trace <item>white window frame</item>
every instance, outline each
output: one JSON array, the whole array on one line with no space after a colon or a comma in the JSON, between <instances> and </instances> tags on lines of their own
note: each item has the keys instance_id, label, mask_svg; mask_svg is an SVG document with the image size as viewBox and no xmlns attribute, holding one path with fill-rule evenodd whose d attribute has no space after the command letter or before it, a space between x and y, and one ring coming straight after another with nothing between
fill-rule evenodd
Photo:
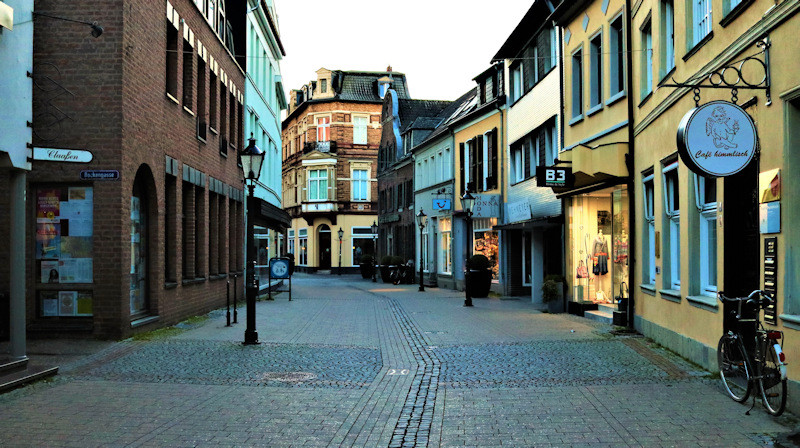
<instances>
[{"instance_id":1,"label":"white window frame","mask_svg":"<svg viewBox=\"0 0 800 448\"><path fill-rule=\"evenodd\" d=\"M367 144L367 133L369 121L369 116L354 115L352 116L353 132L353 144Z\"/></svg>"},{"instance_id":2,"label":"white window frame","mask_svg":"<svg viewBox=\"0 0 800 448\"><path fill-rule=\"evenodd\" d=\"M299 250L300 248L299 254L298 265L308 266L308 228L302 228L298 230Z\"/></svg>"},{"instance_id":3,"label":"white window frame","mask_svg":"<svg viewBox=\"0 0 800 448\"><path fill-rule=\"evenodd\" d=\"M642 178L643 204L643 212L645 224L644 235L646 240L643 246L643 251L647 250L643 255L644 265L643 263L642 278L643 283L650 285L655 285L656 278L655 237L655 217L654 212L655 200L654 175L652 173Z\"/></svg>"},{"instance_id":4,"label":"white window frame","mask_svg":"<svg viewBox=\"0 0 800 448\"><path fill-rule=\"evenodd\" d=\"M326 142L330 141L330 135L331 115L325 116L319 116L315 117L315 121L317 128L317 142Z\"/></svg>"},{"instance_id":5,"label":"white window frame","mask_svg":"<svg viewBox=\"0 0 800 448\"><path fill-rule=\"evenodd\" d=\"M695 195L696 203L699 213L699 227L698 231L700 255L699 271L700 275L700 293L704 295L715 296L718 290L717 283L719 279L715 266L711 267L712 254L713 252L713 260L718 261L718 244L715 243L718 241L717 223L718 221L717 208L718 201L710 202L705 202L705 188L707 182L716 182L716 179L707 179L694 173L695 179ZM715 244L709 244L709 234L710 224L714 230L715 235L714 238ZM714 276L715 282L711 282L711 269L714 269Z\"/></svg>"},{"instance_id":6,"label":"white window frame","mask_svg":"<svg viewBox=\"0 0 800 448\"><path fill-rule=\"evenodd\" d=\"M653 54L652 33L653 29L652 25L652 21L649 17L640 29L640 37L642 65L641 72L641 91L640 100L645 100L643 99L653 92Z\"/></svg>"},{"instance_id":7,"label":"white window frame","mask_svg":"<svg viewBox=\"0 0 800 448\"><path fill-rule=\"evenodd\" d=\"M514 183L518 183L525 180L525 175L524 171L526 146L524 143L519 145L512 150L512 156L514 164Z\"/></svg>"},{"instance_id":8,"label":"white window frame","mask_svg":"<svg viewBox=\"0 0 800 448\"><path fill-rule=\"evenodd\" d=\"M442 274L448 275L452 274L452 259L451 255L452 249L452 218L440 218L439 221L440 248L439 253L440 258L439 261L439 273Z\"/></svg>"},{"instance_id":9,"label":"white window frame","mask_svg":"<svg viewBox=\"0 0 800 448\"><path fill-rule=\"evenodd\" d=\"M323 202L328 200L328 168L316 168L314 169L309 169L307 173L307 201L312 202ZM312 192L316 192L316 197L312 197ZM322 176L318 175L323 172ZM318 173L315 177L314 173ZM324 188L322 185L324 180Z\"/></svg>"},{"instance_id":10,"label":"white window frame","mask_svg":"<svg viewBox=\"0 0 800 448\"><path fill-rule=\"evenodd\" d=\"M356 202L369 202L370 198L369 177L369 170L366 168L351 168L351 201ZM361 189L363 189L363 197L357 197L356 192ZM363 177L359 174L356 173L363 173ZM361 185L361 187L357 186Z\"/></svg>"},{"instance_id":11,"label":"white window frame","mask_svg":"<svg viewBox=\"0 0 800 448\"><path fill-rule=\"evenodd\" d=\"M696 45L710 33L712 29L712 0L692 0L693 4L692 25L693 36L692 47Z\"/></svg>"},{"instance_id":12,"label":"white window frame","mask_svg":"<svg viewBox=\"0 0 800 448\"><path fill-rule=\"evenodd\" d=\"M668 276L668 288L674 290L680 290L681 283L680 272L681 267L680 258L681 254L680 247L680 204L674 204L674 198L679 195L678 161L674 161L666 165L662 169L662 177L663 187L662 191L664 198L665 214L665 226L666 231L664 237L666 251L668 254L668 266L665 266ZM674 171L675 183L669 181L669 177L673 175Z\"/></svg>"},{"instance_id":13,"label":"white window frame","mask_svg":"<svg viewBox=\"0 0 800 448\"><path fill-rule=\"evenodd\" d=\"M294 229L288 229L287 234L287 247L288 253L292 253L294 257L296 257L295 246L295 233ZM296 261L296 259L292 261Z\"/></svg>"},{"instance_id":14,"label":"white window frame","mask_svg":"<svg viewBox=\"0 0 800 448\"><path fill-rule=\"evenodd\" d=\"M351 226L350 234L351 238L350 252L351 262L351 266L360 266L360 260L357 260L354 254L354 240L360 239L362 240L366 239L377 243L377 234L371 234L371 227L367 226ZM355 229L364 230L368 230L370 233L357 233ZM377 247L374 247L373 250L377 249ZM374 253L373 256L377 256Z\"/></svg>"},{"instance_id":15,"label":"white window frame","mask_svg":"<svg viewBox=\"0 0 800 448\"><path fill-rule=\"evenodd\" d=\"M523 64L519 62L519 64L511 68L511 80L510 84L511 96L511 102L512 104L522 97L523 87Z\"/></svg>"},{"instance_id":16,"label":"white window frame","mask_svg":"<svg viewBox=\"0 0 800 448\"><path fill-rule=\"evenodd\" d=\"M488 148L489 144L489 140L491 131L488 131L482 135L483 142L482 143L482 158L483 162L482 169L482 177L481 182L482 186L481 191L488 191L488 173L490 160L488 159L489 153Z\"/></svg>"},{"instance_id":17,"label":"white window frame","mask_svg":"<svg viewBox=\"0 0 800 448\"><path fill-rule=\"evenodd\" d=\"M674 26L675 19L674 12L674 0L661 0L661 41L664 46L662 53L661 68L661 74L662 78L673 69L675 68L675 49Z\"/></svg>"}]
</instances>

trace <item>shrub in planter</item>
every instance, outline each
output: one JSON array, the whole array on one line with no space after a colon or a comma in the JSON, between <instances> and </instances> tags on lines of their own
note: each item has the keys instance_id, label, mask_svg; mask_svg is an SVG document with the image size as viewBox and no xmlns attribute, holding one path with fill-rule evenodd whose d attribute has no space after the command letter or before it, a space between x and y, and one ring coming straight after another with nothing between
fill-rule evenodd
<instances>
[{"instance_id":1,"label":"shrub in planter","mask_svg":"<svg viewBox=\"0 0 800 448\"><path fill-rule=\"evenodd\" d=\"M371 278L375 269L374 264L374 257L368 254L362 256L360 260L360 267L362 278L367 279Z\"/></svg>"},{"instance_id":2,"label":"shrub in planter","mask_svg":"<svg viewBox=\"0 0 800 448\"><path fill-rule=\"evenodd\" d=\"M541 288L543 302L548 305L548 310L552 313L563 312L563 286L564 278L559 275L547 275L545 278Z\"/></svg>"},{"instance_id":3,"label":"shrub in planter","mask_svg":"<svg viewBox=\"0 0 800 448\"><path fill-rule=\"evenodd\" d=\"M492 277L491 264L488 258L481 254L476 254L469 258L467 262L467 275L465 280L466 286L470 292L470 296L478 298L488 297L491 286Z\"/></svg>"},{"instance_id":4,"label":"shrub in planter","mask_svg":"<svg viewBox=\"0 0 800 448\"><path fill-rule=\"evenodd\" d=\"M394 257L387 255L382 257L381 261L380 270L381 278L384 283L391 283L390 276L390 269L389 267L392 263Z\"/></svg>"}]
</instances>

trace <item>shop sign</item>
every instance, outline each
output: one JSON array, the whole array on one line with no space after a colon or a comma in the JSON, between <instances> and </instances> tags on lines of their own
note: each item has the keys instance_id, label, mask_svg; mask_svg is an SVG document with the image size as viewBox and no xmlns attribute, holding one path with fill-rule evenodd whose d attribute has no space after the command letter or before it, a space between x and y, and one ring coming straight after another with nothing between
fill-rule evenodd
<instances>
[{"instance_id":1,"label":"shop sign","mask_svg":"<svg viewBox=\"0 0 800 448\"><path fill-rule=\"evenodd\" d=\"M529 202L526 200L507 204L507 222L511 223L529 220L532 218Z\"/></svg>"},{"instance_id":2,"label":"shop sign","mask_svg":"<svg viewBox=\"0 0 800 448\"><path fill-rule=\"evenodd\" d=\"M451 199L448 198L444 199L437 198L432 200L432 210L436 211L447 210L451 210Z\"/></svg>"},{"instance_id":3,"label":"shop sign","mask_svg":"<svg viewBox=\"0 0 800 448\"><path fill-rule=\"evenodd\" d=\"M80 172L80 180L120 180L120 175L118 170L84 170Z\"/></svg>"},{"instance_id":4,"label":"shop sign","mask_svg":"<svg viewBox=\"0 0 800 448\"><path fill-rule=\"evenodd\" d=\"M689 111L682 119L677 132L677 146L682 160L692 171L705 177L722 177L734 175L744 169L752 160L757 147L757 133L755 125L749 114L736 104L724 101L712 101Z\"/></svg>"},{"instance_id":5,"label":"shop sign","mask_svg":"<svg viewBox=\"0 0 800 448\"><path fill-rule=\"evenodd\" d=\"M574 185L574 177L572 173L572 169L567 167L543 166L537 166L536 171L537 187L572 188Z\"/></svg>"},{"instance_id":6,"label":"shop sign","mask_svg":"<svg viewBox=\"0 0 800 448\"><path fill-rule=\"evenodd\" d=\"M67 149L49 148L33 147L33 159L40 161L70 162L81 163L87 163L92 161L93 155L90 151L83 150Z\"/></svg>"},{"instance_id":7,"label":"shop sign","mask_svg":"<svg viewBox=\"0 0 800 448\"><path fill-rule=\"evenodd\" d=\"M474 195L475 201L472 210L472 216L475 218L495 218L499 217L500 202L500 195Z\"/></svg>"}]
</instances>

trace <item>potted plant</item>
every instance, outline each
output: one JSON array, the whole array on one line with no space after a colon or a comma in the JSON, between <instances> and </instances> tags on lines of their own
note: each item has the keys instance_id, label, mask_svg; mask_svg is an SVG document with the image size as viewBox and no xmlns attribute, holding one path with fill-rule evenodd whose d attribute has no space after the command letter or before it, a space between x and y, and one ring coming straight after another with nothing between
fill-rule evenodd
<instances>
[{"instance_id":1,"label":"potted plant","mask_svg":"<svg viewBox=\"0 0 800 448\"><path fill-rule=\"evenodd\" d=\"M393 260L393 256L387 255L382 257L381 261L380 270L381 278L384 283L391 283L390 274L390 266Z\"/></svg>"},{"instance_id":2,"label":"potted plant","mask_svg":"<svg viewBox=\"0 0 800 448\"><path fill-rule=\"evenodd\" d=\"M481 254L476 254L469 258L467 262L467 273L465 281L465 287L469 289L471 297L480 298L488 297L490 291L492 279L491 263L487 257Z\"/></svg>"},{"instance_id":3,"label":"potted plant","mask_svg":"<svg viewBox=\"0 0 800 448\"><path fill-rule=\"evenodd\" d=\"M361 257L360 262L360 271L363 279L368 279L372 277L375 268L374 263L374 258L371 254L366 254Z\"/></svg>"},{"instance_id":4,"label":"potted plant","mask_svg":"<svg viewBox=\"0 0 800 448\"><path fill-rule=\"evenodd\" d=\"M545 278L541 288L543 301L548 307L548 311L551 313L559 313L564 311L563 288L564 278L560 275L547 275Z\"/></svg>"}]
</instances>

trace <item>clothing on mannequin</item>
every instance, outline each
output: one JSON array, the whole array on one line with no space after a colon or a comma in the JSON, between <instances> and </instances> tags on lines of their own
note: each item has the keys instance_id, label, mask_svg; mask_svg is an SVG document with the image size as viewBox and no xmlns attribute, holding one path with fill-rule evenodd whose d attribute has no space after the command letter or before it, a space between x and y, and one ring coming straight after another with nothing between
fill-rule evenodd
<instances>
[{"instance_id":1,"label":"clothing on mannequin","mask_svg":"<svg viewBox=\"0 0 800 448\"><path fill-rule=\"evenodd\" d=\"M628 264L628 245L629 245L627 232L624 230L622 230L621 235L616 238L614 242L614 262L619 263L623 263Z\"/></svg>"},{"instance_id":2,"label":"clothing on mannequin","mask_svg":"<svg viewBox=\"0 0 800 448\"><path fill-rule=\"evenodd\" d=\"M593 273L596 275L604 275L608 273L608 245L601 228L593 242L593 248L591 253L593 254Z\"/></svg>"}]
</instances>

